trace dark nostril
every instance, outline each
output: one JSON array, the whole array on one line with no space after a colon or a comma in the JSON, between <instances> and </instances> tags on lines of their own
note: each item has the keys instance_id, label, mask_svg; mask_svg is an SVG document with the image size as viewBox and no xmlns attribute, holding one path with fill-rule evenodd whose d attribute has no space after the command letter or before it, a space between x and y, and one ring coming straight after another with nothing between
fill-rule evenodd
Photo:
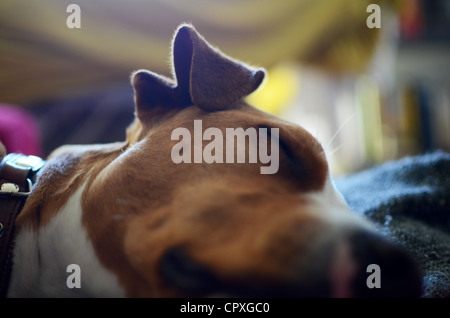
<instances>
[{"instance_id":1,"label":"dark nostril","mask_svg":"<svg viewBox=\"0 0 450 318\"><path fill-rule=\"evenodd\" d=\"M353 284L356 296L365 297L421 297L421 276L418 266L411 256L398 246L377 234L368 232L357 232L350 237L350 243L353 257L359 265L359 270ZM368 281L372 279L377 281ZM373 274L373 277L368 277Z\"/></svg>"}]
</instances>

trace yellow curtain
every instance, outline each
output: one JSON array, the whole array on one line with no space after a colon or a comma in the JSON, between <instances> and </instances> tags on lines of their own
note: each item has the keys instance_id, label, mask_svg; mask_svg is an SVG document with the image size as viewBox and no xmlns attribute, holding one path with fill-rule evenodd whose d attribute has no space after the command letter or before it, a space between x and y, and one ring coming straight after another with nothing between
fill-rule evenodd
<instances>
[{"instance_id":1,"label":"yellow curtain","mask_svg":"<svg viewBox=\"0 0 450 318\"><path fill-rule=\"evenodd\" d=\"M363 70L372 53L379 30L366 27L367 5L380 1L366 0L283 0L273 1L251 0L87 0L1 0L0 5L0 102L24 103L87 90L94 90L107 85L127 82L129 74L135 69L144 68L164 74L169 74L170 41L176 27L183 22L191 22L206 39L229 55L257 66L270 67L280 61L291 60L318 65L331 72L358 72ZM81 9L81 29L69 29L66 25L67 14L66 9L70 3L77 3Z\"/></svg>"}]
</instances>

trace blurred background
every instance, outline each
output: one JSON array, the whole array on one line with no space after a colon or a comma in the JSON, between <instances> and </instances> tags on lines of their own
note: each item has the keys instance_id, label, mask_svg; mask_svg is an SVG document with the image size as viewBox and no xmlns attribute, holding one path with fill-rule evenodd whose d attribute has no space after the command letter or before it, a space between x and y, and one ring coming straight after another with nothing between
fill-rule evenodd
<instances>
[{"instance_id":1,"label":"blurred background","mask_svg":"<svg viewBox=\"0 0 450 318\"><path fill-rule=\"evenodd\" d=\"M133 119L133 97L129 79L131 72L142 68L170 76L170 47L172 34L181 22L190 22L211 43L232 57L268 69L268 79L263 87L248 97L248 101L257 107L303 126L319 139L326 150L334 175L347 174L390 160L437 149L450 150L450 0L384 0L287 0L271 1L249 0L94 0L3 0L0 4L0 139L9 151L45 156L59 145L70 143L100 143L124 140L126 128ZM66 21L71 13L65 12L70 3L78 4L81 11L81 28L67 28ZM366 21L373 12L366 12L370 4L380 5L381 28L368 28Z\"/></svg>"}]
</instances>

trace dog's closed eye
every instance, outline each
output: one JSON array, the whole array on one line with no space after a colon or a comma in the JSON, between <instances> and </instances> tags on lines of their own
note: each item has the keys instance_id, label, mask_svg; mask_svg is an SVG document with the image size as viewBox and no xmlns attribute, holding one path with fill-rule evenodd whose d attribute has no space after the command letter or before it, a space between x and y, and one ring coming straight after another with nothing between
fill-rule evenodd
<instances>
[{"instance_id":1,"label":"dog's closed eye","mask_svg":"<svg viewBox=\"0 0 450 318\"><path fill-rule=\"evenodd\" d=\"M269 127L265 126L260 126L260 128L266 128L268 139L276 138L279 146L279 150L280 154L283 153L287 157L291 173L299 178L303 178L306 174L305 168L301 160L295 153L291 148L288 143L283 136L279 134L273 137L272 131Z\"/></svg>"},{"instance_id":2,"label":"dog's closed eye","mask_svg":"<svg viewBox=\"0 0 450 318\"><path fill-rule=\"evenodd\" d=\"M271 141L276 138L276 141L279 161L279 170L277 174L285 180L291 180L297 189L305 190L317 190L323 187L328 169L325 158L317 155L320 145L310 134L305 131L292 131L282 128L276 130L266 125L259 125L260 131L267 134L267 148L272 157L274 156L271 146Z\"/></svg>"}]
</instances>

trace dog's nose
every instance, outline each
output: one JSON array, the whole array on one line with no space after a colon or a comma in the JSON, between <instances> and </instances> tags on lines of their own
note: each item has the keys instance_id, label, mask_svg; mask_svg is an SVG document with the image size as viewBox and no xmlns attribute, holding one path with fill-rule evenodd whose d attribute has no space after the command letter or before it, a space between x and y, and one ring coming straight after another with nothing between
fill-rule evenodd
<instances>
[{"instance_id":1,"label":"dog's nose","mask_svg":"<svg viewBox=\"0 0 450 318\"><path fill-rule=\"evenodd\" d=\"M339 278L335 279L335 283L344 284L348 283L350 285L346 287L341 286L334 290L347 291L349 296L360 297L420 297L421 293L421 279L420 270L413 258L398 246L375 233L363 231L357 231L349 236L347 243L349 248L351 262L354 266L353 273L348 274L348 280L344 277L339 282ZM345 276L345 270L341 273Z\"/></svg>"}]
</instances>

